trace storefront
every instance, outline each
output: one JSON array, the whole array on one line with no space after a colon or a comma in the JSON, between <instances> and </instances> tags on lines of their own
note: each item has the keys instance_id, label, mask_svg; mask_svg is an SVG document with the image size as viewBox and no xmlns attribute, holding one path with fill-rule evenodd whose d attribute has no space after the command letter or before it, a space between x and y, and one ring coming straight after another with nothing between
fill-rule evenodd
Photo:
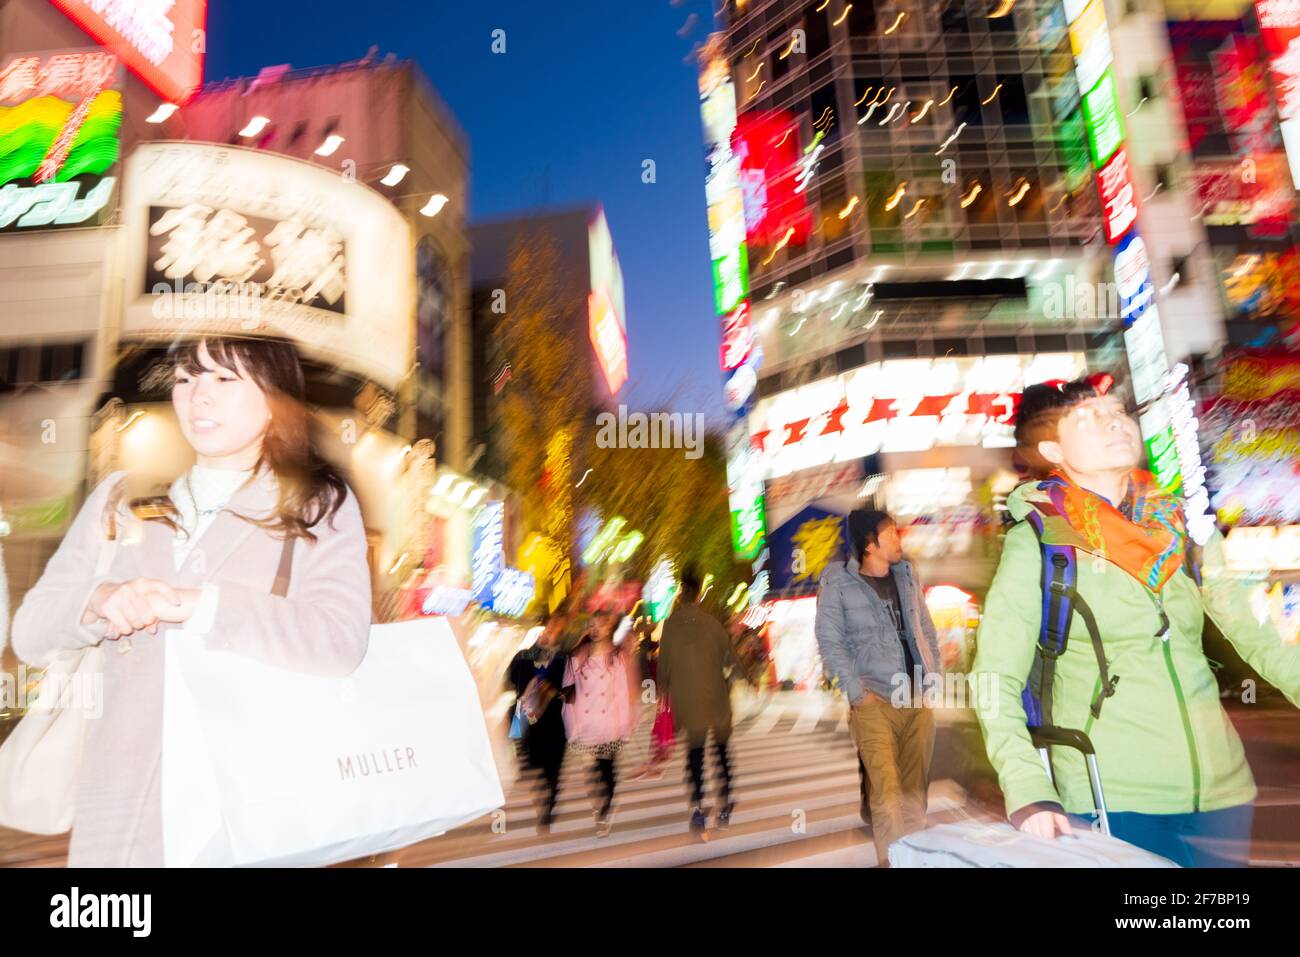
<instances>
[{"instance_id":1,"label":"storefront","mask_svg":"<svg viewBox=\"0 0 1300 957\"><path fill-rule=\"evenodd\" d=\"M414 263L410 227L391 202L375 191L310 163L255 150L189 142L140 144L123 165L122 227L115 231L121 280L117 370L110 392L126 399L99 416L92 438L92 480L119 468L164 479L184 471L189 456L166 397L163 352L174 339L205 334L274 335L292 339L303 358L322 453L345 473L360 502L370 538L377 592L406 551L424 509L421 461L431 458L432 449L416 451L396 434L395 396L413 361Z\"/></svg>"},{"instance_id":2,"label":"storefront","mask_svg":"<svg viewBox=\"0 0 1300 957\"><path fill-rule=\"evenodd\" d=\"M944 620L945 661L967 667L981 600L994 571L1006 496L1020 480L1012 467L1014 413L1025 385L1052 379L1074 379L1086 370L1082 353L1046 354L887 360L760 399L749 419L751 442L764 483L770 588L765 627L779 679L812 688L820 682L813 624L818 579L829 561L843 560L847 543L843 518L856 508L879 508L898 522L904 550L925 586L933 615Z\"/></svg>"}]
</instances>

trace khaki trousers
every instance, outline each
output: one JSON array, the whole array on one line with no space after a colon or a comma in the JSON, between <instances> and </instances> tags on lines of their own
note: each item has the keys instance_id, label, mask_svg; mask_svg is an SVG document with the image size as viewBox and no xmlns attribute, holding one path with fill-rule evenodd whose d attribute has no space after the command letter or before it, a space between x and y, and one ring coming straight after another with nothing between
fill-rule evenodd
<instances>
[{"instance_id":1,"label":"khaki trousers","mask_svg":"<svg viewBox=\"0 0 1300 957\"><path fill-rule=\"evenodd\" d=\"M929 772L936 737L933 711L923 708L897 708L875 694L869 694L866 700L851 709L850 727L869 780L869 798L873 835L880 865L888 862L888 847L904 835L925 829Z\"/></svg>"}]
</instances>

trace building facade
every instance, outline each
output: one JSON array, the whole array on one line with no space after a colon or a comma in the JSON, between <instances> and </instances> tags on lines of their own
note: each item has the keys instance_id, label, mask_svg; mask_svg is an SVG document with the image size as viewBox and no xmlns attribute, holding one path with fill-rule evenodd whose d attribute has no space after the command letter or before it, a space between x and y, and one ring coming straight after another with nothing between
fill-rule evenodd
<instances>
[{"instance_id":1,"label":"building facade","mask_svg":"<svg viewBox=\"0 0 1300 957\"><path fill-rule=\"evenodd\" d=\"M167 344L180 335L258 331L288 336L300 347L325 453L346 471L363 504L378 592L393 591L436 558L448 583L468 582L472 510L491 490L463 473L470 421L468 240L465 231L468 153L464 135L415 64L370 56L351 63L302 72L281 67L200 90L202 43L188 2L161 12L177 56L196 49L185 63L167 58L133 34L130 40L102 32L88 9L73 15L40 0L8 0L0 6L0 104L12 128L5 155L44 160L1 169L0 250L0 402L4 411L2 502L8 527L7 566L17 595L38 575L90 484L117 468L162 474L185 467L165 450L184 447L156 375Z\"/></svg>"},{"instance_id":2,"label":"building facade","mask_svg":"<svg viewBox=\"0 0 1300 957\"><path fill-rule=\"evenodd\" d=\"M1144 404L1143 430L1155 470L1172 486L1183 477L1167 399L1170 358L1203 353L1223 337L1222 315L1205 235L1177 169L1178 98L1165 95L1171 81L1160 5L1077 0L1028 3L824 4L756 0L736 7L701 55L701 101L708 161L706 191L727 400L736 417L729 468L736 554L769 574L770 598L792 600L813 594L821 567L843 546L840 515L869 501L895 513L924 579L978 596L992 573L1001 498L1016 484L1010 434L1020 390L1031 383L1103 370ZM793 623L807 618L794 604L778 615Z\"/></svg>"}]
</instances>

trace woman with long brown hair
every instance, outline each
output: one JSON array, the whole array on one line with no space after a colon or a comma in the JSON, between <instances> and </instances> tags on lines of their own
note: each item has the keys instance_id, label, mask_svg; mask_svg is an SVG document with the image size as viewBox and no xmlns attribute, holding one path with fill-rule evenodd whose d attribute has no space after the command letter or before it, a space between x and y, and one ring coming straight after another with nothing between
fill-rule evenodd
<instances>
[{"instance_id":1,"label":"woman with long brown hair","mask_svg":"<svg viewBox=\"0 0 1300 957\"><path fill-rule=\"evenodd\" d=\"M365 531L356 500L339 474L317 453L311 440L302 369L293 345L281 339L211 338L176 343L168 354L174 373L171 397L181 431L195 454L194 464L160 494L132 497L126 473L113 474L93 491L13 621L13 649L29 665L44 666L59 652L104 646L102 716L91 722L80 773L69 858L71 866L157 866L163 863L161 797L164 632L182 625L188 637L222 650L311 674L344 675L354 670L365 654L372 611Z\"/></svg>"}]
</instances>

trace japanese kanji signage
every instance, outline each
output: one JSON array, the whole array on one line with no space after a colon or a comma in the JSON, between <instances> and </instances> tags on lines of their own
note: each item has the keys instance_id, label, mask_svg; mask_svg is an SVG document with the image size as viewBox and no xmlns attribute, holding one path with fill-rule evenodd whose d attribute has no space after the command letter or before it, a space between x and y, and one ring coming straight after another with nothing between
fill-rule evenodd
<instances>
[{"instance_id":1,"label":"japanese kanji signage","mask_svg":"<svg viewBox=\"0 0 1300 957\"><path fill-rule=\"evenodd\" d=\"M393 390L413 363L415 272L410 227L395 207L378 193L314 164L259 151L197 143L141 143L126 164L123 207L129 247L128 298L123 335L173 337L177 334L262 330L296 339L305 350L342 369L355 372Z\"/></svg>"},{"instance_id":2,"label":"japanese kanji signage","mask_svg":"<svg viewBox=\"0 0 1300 957\"><path fill-rule=\"evenodd\" d=\"M174 283L210 283L216 279L242 284L245 291L262 298L273 298L342 314L346 312L345 251L342 233L328 226L309 227L299 219L277 221L195 203L180 207L150 207L149 248L143 292L151 292L159 285L174 288Z\"/></svg>"}]
</instances>

